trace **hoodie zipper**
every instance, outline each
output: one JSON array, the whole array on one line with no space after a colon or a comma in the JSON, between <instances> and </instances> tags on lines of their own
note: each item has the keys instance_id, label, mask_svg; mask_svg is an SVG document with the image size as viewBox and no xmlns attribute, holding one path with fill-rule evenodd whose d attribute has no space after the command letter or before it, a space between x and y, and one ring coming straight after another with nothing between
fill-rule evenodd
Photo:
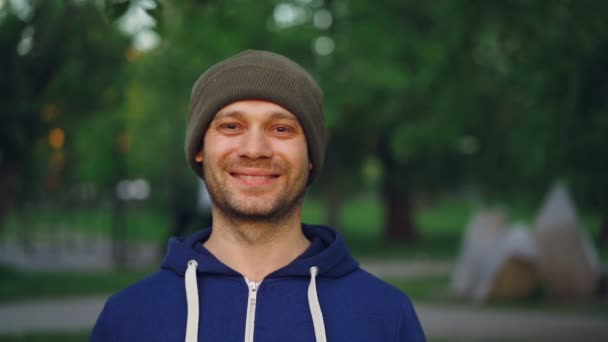
<instances>
[{"instance_id":1,"label":"hoodie zipper","mask_svg":"<svg viewBox=\"0 0 608 342\"><path fill-rule=\"evenodd\" d=\"M245 279L249 289L249 292L247 306L246 324L245 329L245 342L253 342L255 321L255 313L257 297L257 291L261 282L257 282L251 281L246 278Z\"/></svg>"}]
</instances>

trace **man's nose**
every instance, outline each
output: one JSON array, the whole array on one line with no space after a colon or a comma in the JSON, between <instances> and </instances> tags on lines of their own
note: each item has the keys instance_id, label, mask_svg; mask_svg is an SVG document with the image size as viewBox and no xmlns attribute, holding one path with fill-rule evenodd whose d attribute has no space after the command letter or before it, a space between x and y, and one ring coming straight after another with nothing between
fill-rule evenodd
<instances>
[{"instance_id":1,"label":"man's nose","mask_svg":"<svg viewBox=\"0 0 608 342\"><path fill-rule=\"evenodd\" d=\"M271 145L269 139L262 130L250 130L244 134L243 138L239 147L239 156L243 157L247 157L251 159L266 158L272 157L272 150Z\"/></svg>"}]
</instances>

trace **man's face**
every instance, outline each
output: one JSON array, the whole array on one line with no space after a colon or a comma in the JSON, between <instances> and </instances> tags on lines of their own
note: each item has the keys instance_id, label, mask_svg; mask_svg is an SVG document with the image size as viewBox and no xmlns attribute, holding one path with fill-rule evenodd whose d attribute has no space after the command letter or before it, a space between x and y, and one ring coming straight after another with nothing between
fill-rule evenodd
<instances>
[{"instance_id":1,"label":"man's face","mask_svg":"<svg viewBox=\"0 0 608 342\"><path fill-rule=\"evenodd\" d=\"M311 166L308 155L306 139L302 128L294 115L279 105L270 102L255 100L246 100L232 103L219 111L211 123L204 137L203 147L195 157L196 161L202 162L205 181L215 207L228 217L252 221L277 220L294 212L301 204Z\"/></svg>"}]
</instances>

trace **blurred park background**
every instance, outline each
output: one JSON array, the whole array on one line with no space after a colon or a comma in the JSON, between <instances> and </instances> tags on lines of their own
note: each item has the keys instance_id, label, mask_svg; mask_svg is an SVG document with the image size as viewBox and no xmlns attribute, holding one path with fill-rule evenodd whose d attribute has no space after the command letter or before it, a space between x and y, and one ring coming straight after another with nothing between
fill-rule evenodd
<instances>
[{"instance_id":1,"label":"blurred park background","mask_svg":"<svg viewBox=\"0 0 608 342\"><path fill-rule=\"evenodd\" d=\"M608 227L608 2L549 0L466 1L258 0L0 0L0 316L5 318L33 303L72 303L77 298L102 298L156 270L168 238L209 225L208 204L203 185L185 163L183 143L191 86L207 66L247 48L275 51L294 59L312 73L324 90L330 138L323 176L309 189L304 210L304 222L329 224L339 229L364 266L409 293L417 307L430 340L557 340L550 327L579 321L573 330L608 318L606 275ZM521 253L504 252L503 259L520 255L505 277L511 279L480 296L458 287L462 266L472 254L477 261L464 266L471 272L497 248L513 223L518 225L526 248L512 244L507 250L529 249ZM573 279L588 277L593 289L559 292L539 266L543 264L543 227L555 223L545 216L561 217L574 237L557 254L576 261ZM0 341L85 341L90 327L62 325L18 329L0 321ZM529 321L530 335L516 318L528 319L546 323L544 336ZM474 242L477 231L501 231L482 242ZM472 314L470 326L447 321ZM483 317L496 323L496 330L484 332Z\"/></svg>"}]
</instances>

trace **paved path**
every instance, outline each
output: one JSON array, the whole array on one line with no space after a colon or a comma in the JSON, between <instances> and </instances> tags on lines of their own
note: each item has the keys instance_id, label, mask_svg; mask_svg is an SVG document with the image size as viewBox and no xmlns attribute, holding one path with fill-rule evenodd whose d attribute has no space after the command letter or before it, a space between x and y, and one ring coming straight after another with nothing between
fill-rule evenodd
<instances>
[{"instance_id":1,"label":"paved path","mask_svg":"<svg viewBox=\"0 0 608 342\"><path fill-rule=\"evenodd\" d=\"M106 300L104 296L95 297L64 299L30 301L6 304L0 304L0 334L8 334L28 332L56 332L69 331L90 330L94 323Z\"/></svg>"},{"instance_id":2,"label":"paved path","mask_svg":"<svg viewBox=\"0 0 608 342\"><path fill-rule=\"evenodd\" d=\"M113 244L108 238L96 238L76 232L65 232L60 230L54 233L58 236L48 240L38 239L31 241L28 251L24 250L23 246L14 239L0 239L0 263L10 266L23 271L89 271L107 271L112 269ZM159 259L158 245L147 243L132 243L122 246L128 251L127 266L133 268L144 268L158 265Z\"/></svg>"},{"instance_id":3,"label":"paved path","mask_svg":"<svg viewBox=\"0 0 608 342\"><path fill-rule=\"evenodd\" d=\"M361 260L361 266L362 268L375 275L382 278L392 278L408 279L441 276L448 276L452 270L453 266L451 262L431 260L393 260L389 261L385 260Z\"/></svg>"},{"instance_id":4,"label":"paved path","mask_svg":"<svg viewBox=\"0 0 608 342\"><path fill-rule=\"evenodd\" d=\"M500 311L484 309L474 309L467 307L446 307L437 305L417 304L416 309L428 338L446 338L464 340L477 340L490 341L494 340L533 341L608 341L608 321L605 317L574 315L564 315L525 311ZM0 304L0 334L16 334L26 332L45 332L90 331L105 301L105 296L98 297L76 298L60 300L47 300L33 301L10 304Z\"/></svg>"},{"instance_id":5,"label":"paved path","mask_svg":"<svg viewBox=\"0 0 608 342\"><path fill-rule=\"evenodd\" d=\"M587 316L571 314L559 314L534 311L502 311L487 309L475 309L468 307L450 307L422 304L415 307L428 338L449 338L467 341L473 340L486 341L579 341L608 341L608 319L604 316Z\"/></svg>"}]
</instances>

